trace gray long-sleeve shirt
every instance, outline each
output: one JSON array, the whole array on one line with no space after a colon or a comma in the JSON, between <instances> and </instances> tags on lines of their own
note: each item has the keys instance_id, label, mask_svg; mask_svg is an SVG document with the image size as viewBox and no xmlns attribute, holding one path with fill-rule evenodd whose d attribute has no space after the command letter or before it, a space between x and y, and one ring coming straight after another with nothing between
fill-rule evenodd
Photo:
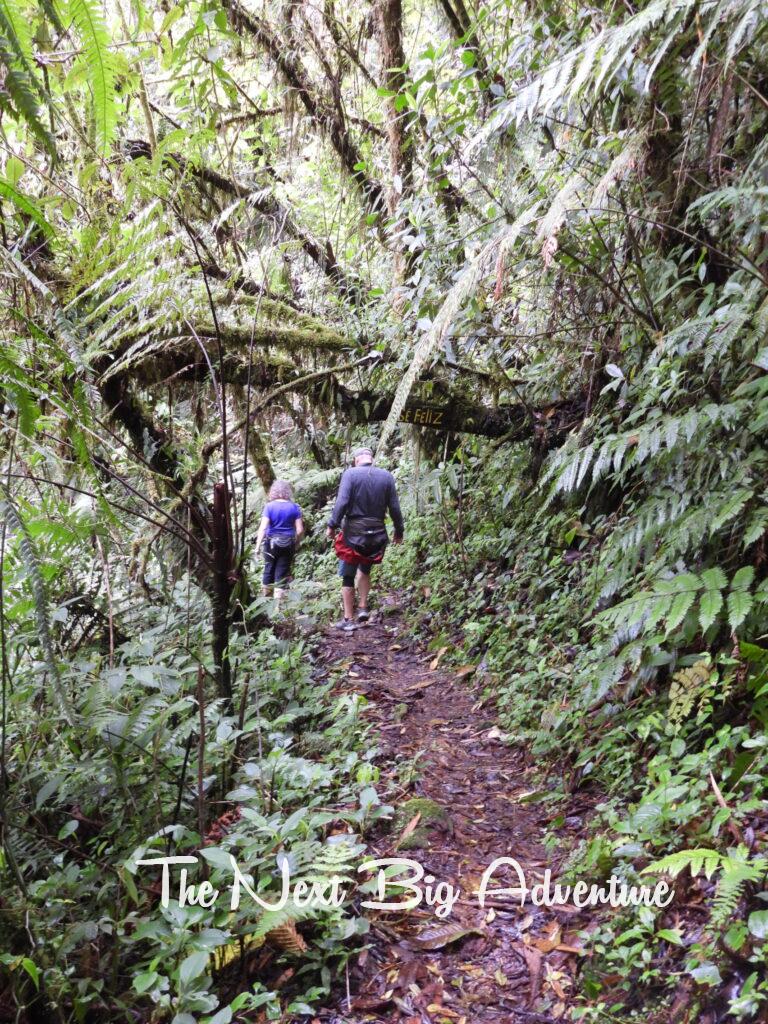
<instances>
[{"instance_id":1,"label":"gray long-sleeve shirt","mask_svg":"<svg viewBox=\"0 0 768 1024\"><path fill-rule=\"evenodd\" d=\"M396 538L401 537L404 531L404 524L397 494L395 480L391 473L378 467L368 465L353 467L346 470L342 476L338 494L329 522L329 527L335 529L341 526L345 517L354 518L365 517L384 521L387 510L391 517Z\"/></svg>"}]
</instances>

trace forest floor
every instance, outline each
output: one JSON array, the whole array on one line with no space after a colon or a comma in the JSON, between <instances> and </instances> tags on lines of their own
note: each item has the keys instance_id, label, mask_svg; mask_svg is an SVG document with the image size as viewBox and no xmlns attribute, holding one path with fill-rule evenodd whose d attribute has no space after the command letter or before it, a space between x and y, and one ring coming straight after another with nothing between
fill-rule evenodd
<instances>
[{"instance_id":1,"label":"forest floor","mask_svg":"<svg viewBox=\"0 0 768 1024\"><path fill-rule=\"evenodd\" d=\"M476 895L485 869L498 857L514 857L523 867L529 887L539 882L548 866L556 880L563 852L547 852L542 843L549 813L531 802L536 767L525 750L508 745L496 726L493 704L481 699L482 686L473 681L473 666L447 667L403 624L395 597L389 596L371 622L350 635L329 628L323 636L320 651L321 671L336 677L338 690L363 694L383 782L391 783L387 800L397 808L394 824L376 834L368 847L372 857L414 858L438 882L447 882L462 891L449 916L441 918L425 903L407 912L371 911L370 947L350 963L347 991L341 993L336 1008L320 1016L338 1022L378 1021L405 1024L449 1021L462 1024L559 1020L565 1015L583 953L577 931L591 926L586 913L569 906L539 909L511 895L486 899L483 909ZM561 819L563 837L578 832L594 800L579 794ZM517 876L507 867L495 871L489 890L517 886Z\"/></svg>"}]
</instances>

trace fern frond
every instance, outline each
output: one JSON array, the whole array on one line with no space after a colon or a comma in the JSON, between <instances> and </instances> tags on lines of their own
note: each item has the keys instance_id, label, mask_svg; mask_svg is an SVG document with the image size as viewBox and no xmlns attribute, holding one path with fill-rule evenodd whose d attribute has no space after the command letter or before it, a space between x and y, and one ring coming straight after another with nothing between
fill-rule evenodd
<instances>
[{"instance_id":1,"label":"fern frond","mask_svg":"<svg viewBox=\"0 0 768 1024\"><path fill-rule=\"evenodd\" d=\"M0 63L5 69L3 88L0 92L0 109L8 112L15 118L25 121L38 139L52 156L56 157L56 147L52 136L40 118L39 109L39 97L43 95L41 87L36 78L19 57L19 47L13 40L8 38L9 26L4 26L0 18Z\"/></svg>"},{"instance_id":2,"label":"fern frond","mask_svg":"<svg viewBox=\"0 0 768 1024\"><path fill-rule=\"evenodd\" d=\"M104 18L104 12L98 0L68 0L67 13L74 23L84 50L87 71L93 104L96 133L102 152L106 153L113 138L116 124L115 79L114 61L109 51L109 37Z\"/></svg>"},{"instance_id":3,"label":"fern frond","mask_svg":"<svg viewBox=\"0 0 768 1024\"><path fill-rule=\"evenodd\" d=\"M712 920L715 925L723 925L731 919L748 885L759 882L763 878L768 867L768 861L764 858L756 857L748 861L740 850L734 855L724 858L722 862L722 874L718 882L713 905Z\"/></svg>"},{"instance_id":4,"label":"fern frond","mask_svg":"<svg viewBox=\"0 0 768 1024\"><path fill-rule=\"evenodd\" d=\"M641 131L635 133L627 142L611 163L596 186L591 197L590 206L596 208L601 206L612 187L623 179L635 169L640 162L647 139L647 134Z\"/></svg>"},{"instance_id":5,"label":"fern frond","mask_svg":"<svg viewBox=\"0 0 768 1024\"><path fill-rule=\"evenodd\" d=\"M675 878L688 866L694 878L702 869L707 879L711 877L722 861L722 856L718 851L707 848L698 848L694 849L679 851L665 856L642 869L642 874L668 874Z\"/></svg>"},{"instance_id":6,"label":"fern frond","mask_svg":"<svg viewBox=\"0 0 768 1024\"><path fill-rule=\"evenodd\" d=\"M37 551L20 511L4 485L0 482L0 510L12 530L17 535L22 564L29 580L34 599L34 609L38 636L56 700L69 727L75 728L75 713L62 681L57 664L51 632L47 590L41 570Z\"/></svg>"},{"instance_id":7,"label":"fern frond","mask_svg":"<svg viewBox=\"0 0 768 1024\"><path fill-rule=\"evenodd\" d=\"M32 41L28 18L20 9L16 0L0 0L0 24L18 58L29 71L33 61Z\"/></svg>"},{"instance_id":8,"label":"fern frond","mask_svg":"<svg viewBox=\"0 0 768 1024\"><path fill-rule=\"evenodd\" d=\"M53 228L44 217L38 206L25 195L17 190L10 182L0 179L0 197L8 200L22 213L34 221L48 238L52 238L55 233Z\"/></svg>"},{"instance_id":9,"label":"fern frond","mask_svg":"<svg viewBox=\"0 0 768 1024\"><path fill-rule=\"evenodd\" d=\"M310 907L299 908L292 903L288 903L281 910L266 911L260 916L255 928L250 934L251 938L255 939L278 932L278 938L295 933L295 923L311 919L317 916L317 910ZM302 948L306 949L306 943Z\"/></svg>"}]
</instances>

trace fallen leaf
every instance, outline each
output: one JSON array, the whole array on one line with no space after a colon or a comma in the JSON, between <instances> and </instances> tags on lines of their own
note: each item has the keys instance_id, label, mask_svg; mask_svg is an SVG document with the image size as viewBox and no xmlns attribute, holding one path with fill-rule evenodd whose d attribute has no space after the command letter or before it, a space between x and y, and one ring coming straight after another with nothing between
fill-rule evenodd
<instances>
[{"instance_id":1,"label":"fallen leaf","mask_svg":"<svg viewBox=\"0 0 768 1024\"><path fill-rule=\"evenodd\" d=\"M462 678L472 674L477 670L477 664L466 664L468 665L461 666L455 670L455 674L457 678Z\"/></svg>"},{"instance_id":2,"label":"fallen leaf","mask_svg":"<svg viewBox=\"0 0 768 1024\"><path fill-rule=\"evenodd\" d=\"M483 969L476 965L471 963L459 964L459 970L473 977L484 977L485 973Z\"/></svg>"},{"instance_id":3,"label":"fallen leaf","mask_svg":"<svg viewBox=\"0 0 768 1024\"><path fill-rule=\"evenodd\" d=\"M448 646L443 646L445 647L440 648L435 656L430 663L430 670L434 671L438 668L440 661L445 653L449 650Z\"/></svg>"},{"instance_id":4,"label":"fallen leaf","mask_svg":"<svg viewBox=\"0 0 768 1024\"><path fill-rule=\"evenodd\" d=\"M430 928L423 931L412 940L419 948L429 950L437 950L470 934L483 934L482 930L473 926L466 926L459 923L446 924L448 925Z\"/></svg>"},{"instance_id":5,"label":"fallen leaf","mask_svg":"<svg viewBox=\"0 0 768 1024\"><path fill-rule=\"evenodd\" d=\"M559 924L553 922L554 926L549 928L546 936L533 940L533 945L543 953L548 953L557 948L560 942L561 936L561 930Z\"/></svg>"},{"instance_id":6,"label":"fallen leaf","mask_svg":"<svg viewBox=\"0 0 768 1024\"><path fill-rule=\"evenodd\" d=\"M571 984L570 978L562 972L553 969L547 964L546 979L547 985L552 988L560 1000L565 1000L567 997L565 987Z\"/></svg>"},{"instance_id":7,"label":"fallen leaf","mask_svg":"<svg viewBox=\"0 0 768 1024\"><path fill-rule=\"evenodd\" d=\"M530 985L530 992L529 1005L533 1005L538 995L541 984L542 963L543 959L542 953L538 950L527 946L522 946L520 949L524 956L529 973Z\"/></svg>"},{"instance_id":8,"label":"fallen leaf","mask_svg":"<svg viewBox=\"0 0 768 1024\"><path fill-rule=\"evenodd\" d=\"M354 1010L372 1010L382 1008L391 1002L392 992L379 996L374 995L368 996L358 996L353 998L350 1003L350 1008Z\"/></svg>"},{"instance_id":9,"label":"fallen leaf","mask_svg":"<svg viewBox=\"0 0 768 1024\"><path fill-rule=\"evenodd\" d=\"M485 739L489 741L498 740L502 740L506 738L506 734L501 731L498 727L494 726L485 735Z\"/></svg>"}]
</instances>

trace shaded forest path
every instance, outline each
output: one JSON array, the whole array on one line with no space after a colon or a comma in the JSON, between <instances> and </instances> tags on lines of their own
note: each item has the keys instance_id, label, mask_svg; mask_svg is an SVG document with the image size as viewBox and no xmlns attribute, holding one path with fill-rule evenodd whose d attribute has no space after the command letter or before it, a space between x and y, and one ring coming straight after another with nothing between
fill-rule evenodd
<instances>
[{"instance_id":1,"label":"shaded forest path","mask_svg":"<svg viewBox=\"0 0 768 1024\"><path fill-rule=\"evenodd\" d=\"M349 992L341 994L336 1009L321 1016L336 1022L386 1021L392 1024L425 1024L447 1021L469 1024L556 1020L565 1013L581 951L576 931L586 923L574 907L540 909L511 897L488 899L483 910L476 896L484 870L498 857L514 857L523 866L529 887L540 881L547 866L557 879L558 856L548 855L541 842L547 818L538 807L519 802L531 789L535 768L525 751L507 745L495 724L494 707L481 701L480 687L471 683L471 669L446 668L402 622L395 597L389 596L371 622L350 635L331 628L324 633L320 650L321 671L335 679L337 691L362 694L369 701L363 713L371 726L383 782L378 788L397 809L394 821L380 830L369 844L371 857L411 857L423 866L425 873L462 889L449 917L440 918L424 903L410 912L366 911L371 920L371 947L349 965ZM519 884L508 866L495 871L489 890ZM578 829L581 820L574 806L563 830Z\"/></svg>"}]
</instances>

